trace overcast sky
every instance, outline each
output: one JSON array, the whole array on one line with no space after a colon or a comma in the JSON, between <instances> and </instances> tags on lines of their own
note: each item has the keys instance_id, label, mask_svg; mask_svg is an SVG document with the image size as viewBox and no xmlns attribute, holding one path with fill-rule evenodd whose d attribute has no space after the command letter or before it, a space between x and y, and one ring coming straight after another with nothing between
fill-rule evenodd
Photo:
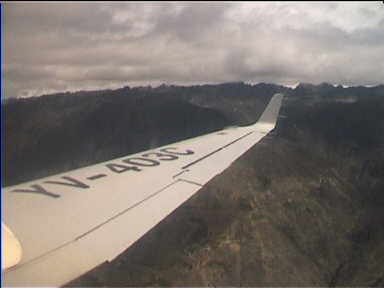
<instances>
[{"instance_id":1,"label":"overcast sky","mask_svg":"<svg viewBox=\"0 0 384 288\"><path fill-rule=\"evenodd\" d=\"M250 83L269 82L291 85L300 82L326 82L350 85L374 85L384 82L384 5L381 1L364 3L322 3L318 2L308 3L228 3L150 3L144 2L122 3L5 3L4 15L5 47L4 53L6 97L23 97L58 91L69 91L143 85L218 83L232 81L242 81Z\"/></svg>"}]
</instances>

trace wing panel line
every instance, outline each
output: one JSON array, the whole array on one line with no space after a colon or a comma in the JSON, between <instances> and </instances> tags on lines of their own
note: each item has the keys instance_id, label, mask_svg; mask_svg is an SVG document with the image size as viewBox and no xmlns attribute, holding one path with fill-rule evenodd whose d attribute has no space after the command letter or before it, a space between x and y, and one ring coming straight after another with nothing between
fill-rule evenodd
<instances>
[{"instance_id":1,"label":"wing panel line","mask_svg":"<svg viewBox=\"0 0 384 288\"><path fill-rule=\"evenodd\" d=\"M190 184L195 185L202 187L205 185L196 182L184 179L177 179L180 181L185 182Z\"/></svg>"},{"instance_id":2,"label":"wing panel line","mask_svg":"<svg viewBox=\"0 0 384 288\"><path fill-rule=\"evenodd\" d=\"M233 144L248 136L254 132L255 131L251 131L244 135L223 146L215 150L188 164L182 167L182 169L184 169L188 168L205 159L215 154L223 149L224 149Z\"/></svg>"}]
</instances>

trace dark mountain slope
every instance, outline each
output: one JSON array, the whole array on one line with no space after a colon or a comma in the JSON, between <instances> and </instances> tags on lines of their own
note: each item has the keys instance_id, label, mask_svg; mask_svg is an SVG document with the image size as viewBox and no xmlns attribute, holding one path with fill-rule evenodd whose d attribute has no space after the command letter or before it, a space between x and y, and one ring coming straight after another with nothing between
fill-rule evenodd
<instances>
[{"instance_id":1,"label":"dark mountain slope","mask_svg":"<svg viewBox=\"0 0 384 288\"><path fill-rule=\"evenodd\" d=\"M23 181L33 173L37 177L57 169L68 169L121 153L131 153L151 146L235 124L242 125L257 119L270 96L275 92L283 91L287 94L280 114L287 116L279 119L277 129L245 154L228 169L208 183L202 190L111 263L103 265L69 284L73 286L206 286L383 286L384 272L384 193L384 93L383 86L344 88L327 85L303 85L291 90L268 84L252 85L233 83L229 84L185 87L163 86L155 89L145 88L124 89L47 96L7 103L7 163L7 181Z\"/></svg>"},{"instance_id":2,"label":"dark mountain slope","mask_svg":"<svg viewBox=\"0 0 384 288\"><path fill-rule=\"evenodd\" d=\"M108 160L181 140L221 129L231 124L222 113L208 108L203 108L178 100L172 100L148 97L140 105L140 100L132 99L122 96L108 97L97 99L90 97L85 97L71 105L51 105L39 99L20 105L16 104L7 106L6 135L6 181L8 185Z\"/></svg>"},{"instance_id":3,"label":"dark mountain slope","mask_svg":"<svg viewBox=\"0 0 384 288\"><path fill-rule=\"evenodd\" d=\"M7 186L108 160L174 142L204 134L232 125L243 125L255 122L261 114L270 98L276 92L286 90L286 88L270 84L247 85L243 83L230 83L218 85L207 85L186 87L170 86L130 88L126 87L121 89L70 93L61 93L26 99L10 100L1 105L5 112L5 171L3 177Z\"/></svg>"}]
</instances>

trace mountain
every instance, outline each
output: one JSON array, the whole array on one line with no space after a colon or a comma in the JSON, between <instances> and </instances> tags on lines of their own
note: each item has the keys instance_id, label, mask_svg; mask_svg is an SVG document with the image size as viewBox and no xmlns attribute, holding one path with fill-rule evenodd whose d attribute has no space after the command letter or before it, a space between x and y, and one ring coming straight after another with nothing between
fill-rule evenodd
<instances>
[{"instance_id":1,"label":"mountain","mask_svg":"<svg viewBox=\"0 0 384 288\"><path fill-rule=\"evenodd\" d=\"M72 286L329 286L365 286L380 287L384 285L384 209L384 86L345 88L324 83L319 85L301 84L294 89L271 84L226 83L217 85L147 87L58 94L8 101L1 106L5 114L5 179L7 185L86 165L217 130L230 125L246 125L257 120L269 99L276 92L286 93L276 129L236 161L231 167L213 179L198 193L113 261L105 264L68 284Z\"/></svg>"},{"instance_id":2,"label":"mountain","mask_svg":"<svg viewBox=\"0 0 384 288\"><path fill-rule=\"evenodd\" d=\"M215 131L231 125L248 125L257 120L272 94L285 89L279 86L269 84L247 85L243 83L229 83L218 85L206 85L186 87L170 86L161 86L157 88L145 87L132 88L126 87L117 90L83 91L72 93L60 93L30 98L9 100L1 105L5 114L5 168L2 176L6 186L93 164Z\"/></svg>"}]
</instances>

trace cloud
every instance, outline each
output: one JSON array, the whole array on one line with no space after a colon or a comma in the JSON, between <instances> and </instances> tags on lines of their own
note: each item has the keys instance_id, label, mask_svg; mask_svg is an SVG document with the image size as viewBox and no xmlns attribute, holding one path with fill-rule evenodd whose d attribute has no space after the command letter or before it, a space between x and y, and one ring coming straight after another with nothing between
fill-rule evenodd
<instances>
[{"instance_id":1,"label":"cloud","mask_svg":"<svg viewBox=\"0 0 384 288\"><path fill-rule=\"evenodd\" d=\"M270 82L293 84L300 81L319 83L324 81L348 85L379 84L384 78L383 54L384 48L384 22L383 5L377 2L363 3L284 3L247 3L190 3L186 2L158 3L104 3L6 3L5 5L5 87L6 97L22 97L57 91L70 90L113 88L127 85L216 83L225 81Z\"/></svg>"}]
</instances>

